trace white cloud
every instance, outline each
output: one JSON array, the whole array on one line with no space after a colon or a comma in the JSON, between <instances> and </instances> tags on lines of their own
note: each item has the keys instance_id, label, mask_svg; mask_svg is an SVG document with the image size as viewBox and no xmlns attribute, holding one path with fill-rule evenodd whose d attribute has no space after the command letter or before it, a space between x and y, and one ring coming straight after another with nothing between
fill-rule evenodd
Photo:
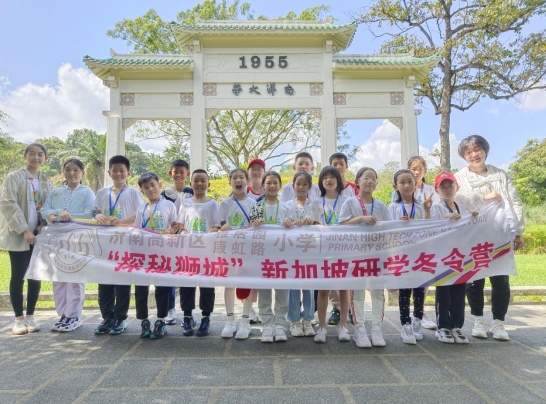
<instances>
[{"instance_id":1,"label":"white cloud","mask_svg":"<svg viewBox=\"0 0 546 404\"><path fill-rule=\"evenodd\" d=\"M8 77L1 75L0 76L0 96L5 93L7 89L10 85L11 83Z\"/></svg>"},{"instance_id":2,"label":"white cloud","mask_svg":"<svg viewBox=\"0 0 546 404\"><path fill-rule=\"evenodd\" d=\"M532 90L522 94L516 100L518 107L523 110L530 111L534 111L546 109L546 90L542 89L543 90Z\"/></svg>"},{"instance_id":3,"label":"white cloud","mask_svg":"<svg viewBox=\"0 0 546 404\"><path fill-rule=\"evenodd\" d=\"M58 70L58 81L55 85L28 83L3 94L0 90L0 109L8 114L10 118L7 124L8 133L19 141L29 142L41 137L57 136L63 138L74 129L83 128L93 129L101 132L105 132L106 124L102 111L108 108L108 91L101 81L86 69L73 67L69 64L62 64Z\"/></svg>"}]
</instances>

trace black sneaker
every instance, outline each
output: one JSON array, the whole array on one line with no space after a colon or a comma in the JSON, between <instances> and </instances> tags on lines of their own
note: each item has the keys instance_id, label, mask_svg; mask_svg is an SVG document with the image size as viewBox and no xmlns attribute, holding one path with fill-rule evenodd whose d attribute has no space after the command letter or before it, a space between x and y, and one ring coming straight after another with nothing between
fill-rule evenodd
<instances>
[{"instance_id":1,"label":"black sneaker","mask_svg":"<svg viewBox=\"0 0 546 404\"><path fill-rule=\"evenodd\" d=\"M200 325L196 333L196 336L201 337L203 337L209 335L209 330L210 320L208 316L204 316L206 317L202 317Z\"/></svg>"},{"instance_id":2,"label":"black sneaker","mask_svg":"<svg viewBox=\"0 0 546 404\"><path fill-rule=\"evenodd\" d=\"M151 325L149 320L147 319L141 321L141 333L140 338L150 338L151 334Z\"/></svg>"},{"instance_id":3,"label":"black sneaker","mask_svg":"<svg viewBox=\"0 0 546 404\"><path fill-rule=\"evenodd\" d=\"M159 319L155 321L154 326L153 332L151 333L150 338L151 339L155 340L156 339L160 339L167 334L167 331L165 322L163 319Z\"/></svg>"},{"instance_id":4,"label":"black sneaker","mask_svg":"<svg viewBox=\"0 0 546 404\"><path fill-rule=\"evenodd\" d=\"M127 321L125 320L114 320L114 321L111 328L109 332L110 335L119 335L125 332L127 328Z\"/></svg>"},{"instance_id":5,"label":"black sneaker","mask_svg":"<svg viewBox=\"0 0 546 404\"><path fill-rule=\"evenodd\" d=\"M111 331L113 324L113 320L111 319L104 319L98 326L95 330L95 335L103 335L107 334Z\"/></svg>"},{"instance_id":6,"label":"black sneaker","mask_svg":"<svg viewBox=\"0 0 546 404\"><path fill-rule=\"evenodd\" d=\"M192 336L194 333L195 322L191 316L184 316L183 322L181 326L182 326L184 336Z\"/></svg>"},{"instance_id":7,"label":"black sneaker","mask_svg":"<svg viewBox=\"0 0 546 404\"><path fill-rule=\"evenodd\" d=\"M337 309L335 308L331 310L330 316L328 322L329 325L338 325L340 320L340 311Z\"/></svg>"}]
</instances>

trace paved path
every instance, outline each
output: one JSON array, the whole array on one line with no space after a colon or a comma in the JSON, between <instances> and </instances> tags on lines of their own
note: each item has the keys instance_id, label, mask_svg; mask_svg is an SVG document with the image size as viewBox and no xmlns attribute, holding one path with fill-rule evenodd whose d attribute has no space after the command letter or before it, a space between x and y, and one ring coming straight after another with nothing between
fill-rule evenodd
<instances>
[{"instance_id":1,"label":"paved path","mask_svg":"<svg viewBox=\"0 0 546 404\"><path fill-rule=\"evenodd\" d=\"M316 345L310 338L292 339L282 344L265 345L259 342L260 328L256 327L249 341L222 340L219 336L224 318L219 314L213 318L211 336L204 338L184 338L178 326L169 327L170 335L159 341L143 341L138 338L139 324L133 319L127 335L95 337L92 332L100 319L97 311L86 311L85 325L72 334L52 333L44 329L56 318L52 312L39 312L44 330L38 334L19 337L9 335L10 313L0 313L0 402L81 403L129 402L134 403L294 403L299 402L322 403L390 403L394 402L437 403L546 403L546 306L512 306L508 329L513 339L507 343L473 340L469 346L447 346L436 341L431 331L426 333L424 341L413 347L402 344L399 337L398 312L392 308L387 311L385 326L387 348L359 350L351 343L337 343L333 327L327 345Z\"/></svg>"}]
</instances>

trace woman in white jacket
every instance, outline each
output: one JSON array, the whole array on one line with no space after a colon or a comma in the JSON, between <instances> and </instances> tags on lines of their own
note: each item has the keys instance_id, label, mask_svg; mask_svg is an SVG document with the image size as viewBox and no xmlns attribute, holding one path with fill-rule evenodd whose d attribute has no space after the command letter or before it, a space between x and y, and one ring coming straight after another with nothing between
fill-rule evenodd
<instances>
[{"instance_id":1,"label":"woman in white jacket","mask_svg":"<svg viewBox=\"0 0 546 404\"><path fill-rule=\"evenodd\" d=\"M505 171L485 163L489 150L489 145L486 139L478 135L472 135L462 140L458 149L460 156L466 160L468 166L454 174L460 187L457 193L457 202L461 204L469 211L477 211L484 205L490 203L498 203L499 207L506 209L512 218L516 233L514 244L515 249L521 248L523 244L522 236L523 232L523 213L522 204L519 198L510 178ZM509 275L501 275L489 277L492 287L492 302L493 324L488 329L483 317L485 279L477 280L467 285L467 298L471 309L471 313L475 318L472 335L478 338L488 338L488 334L492 334L494 339L505 341L510 339L504 327L504 322L510 299Z\"/></svg>"}]
</instances>

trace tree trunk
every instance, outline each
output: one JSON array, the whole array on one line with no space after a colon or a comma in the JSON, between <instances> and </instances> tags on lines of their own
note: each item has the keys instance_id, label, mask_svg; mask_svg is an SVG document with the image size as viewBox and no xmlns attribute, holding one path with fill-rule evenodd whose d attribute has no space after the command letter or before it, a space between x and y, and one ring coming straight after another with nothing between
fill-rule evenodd
<instances>
[{"instance_id":1,"label":"tree trunk","mask_svg":"<svg viewBox=\"0 0 546 404\"><path fill-rule=\"evenodd\" d=\"M445 54L443 62L443 69L442 91L440 105L440 112L441 118L439 131L440 143L440 164L442 170L451 170L450 159L450 141L449 137L450 131L450 118L451 110L452 88L452 48L450 44L451 38L451 24L450 15L444 16L446 35L446 45L444 50Z\"/></svg>"}]
</instances>

